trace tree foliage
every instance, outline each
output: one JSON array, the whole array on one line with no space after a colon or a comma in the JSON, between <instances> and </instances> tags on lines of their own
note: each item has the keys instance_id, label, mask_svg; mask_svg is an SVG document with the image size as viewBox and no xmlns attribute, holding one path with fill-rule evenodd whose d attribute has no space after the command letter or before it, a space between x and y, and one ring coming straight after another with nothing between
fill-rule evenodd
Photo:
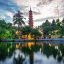
<instances>
[{"instance_id":1,"label":"tree foliage","mask_svg":"<svg viewBox=\"0 0 64 64\"><path fill-rule=\"evenodd\" d=\"M15 31L17 31L13 28L12 23L6 23L5 20L0 20L0 38L3 38L1 39L5 38L12 39L10 38L15 38Z\"/></svg>"},{"instance_id":2,"label":"tree foliage","mask_svg":"<svg viewBox=\"0 0 64 64\"><path fill-rule=\"evenodd\" d=\"M60 35L60 37L63 37L64 35L64 17L60 22L60 19L59 19L54 20L53 18L52 23L47 20L43 23L42 24L43 35L48 37L50 35Z\"/></svg>"},{"instance_id":3,"label":"tree foliage","mask_svg":"<svg viewBox=\"0 0 64 64\"><path fill-rule=\"evenodd\" d=\"M44 37L49 36L49 35L51 31L51 24L47 19L46 22L42 24L43 33Z\"/></svg>"},{"instance_id":4,"label":"tree foliage","mask_svg":"<svg viewBox=\"0 0 64 64\"><path fill-rule=\"evenodd\" d=\"M25 24L24 20L23 22L23 17L21 12L19 10L13 17L14 26L16 23L18 26L18 31L21 26L22 28L22 24L26 25Z\"/></svg>"},{"instance_id":5,"label":"tree foliage","mask_svg":"<svg viewBox=\"0 0 64 64\"><path fill-rule=\"evenodd\" d=\"M0 42L0 60L4 60L8 57L11 57L15 49L14 45L11 44L7 44Z\"/></svg>"}]
</instances>

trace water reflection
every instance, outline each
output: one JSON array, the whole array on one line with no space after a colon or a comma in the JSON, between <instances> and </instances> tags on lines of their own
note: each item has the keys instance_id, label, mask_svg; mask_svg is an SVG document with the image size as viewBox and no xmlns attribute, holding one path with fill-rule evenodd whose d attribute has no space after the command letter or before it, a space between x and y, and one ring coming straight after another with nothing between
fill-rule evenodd
<instances>
[{"instance_id":1,"label":"water reflection","mask_svg":"<svg viewBox=\"0 0 64 64\"><path fill-rule=\"evenodd\" d=\"M11 58L7 58L3 61L0 61L0 64L13 64L13 55Z\"/></svg>"},{"instance_id":2,"label":"water reflection","mask_svg":"<svg viewBox=\"0 0 64 64\"><path fill-rule=\"evenodd\" d=\"M64 45L62 45L60 46L60 45L53 45L53 44L41 44L41 43L39 45L41 44L42 45L42 48L40 48L40 50L38 52L33 52L34 55L34 64L64 64L63 61L61 60L61 62L58 62L56 58L54 59L54 58L52 54L54 54L55 55L55 53L58 54L57 51L60 51L61 50L62 56L64 54L63 50L64 50ZM16 49L13 53L12 55L12 57L9 58L7 58L4 61L0 61L0 64L14 64L14 57L17 58L19 57L19 55L22 56L22 58L25 58L25 60L23 61L23 64L31 64L29 63L30 59L28 54L27 55L25 53L21 52L21 49ZM39 49L39 48L36 47L36 46L32 47L32 50L34 50L35 51L36 49ZM47 58L46 54L49 54L49 57ZM21 46L24 46L25 44ZM43 54L43 52L46 52ZM55 53L52 52L55 52ZM23 48L21 47L21 48ZM37 48L35 49L35 48ZM57 57L57 55L56 56ZM31 50L31 49L30 49ZM41 50L42 49L42 50ZM26 50L25 50L26 51ZM31 52L31 51L30 51Z\"/></svg>"},{"instance_id":3,"label":"water reflection","mask_svg":"<svg viewBox=\"0 0 64 64\"><path fill-rule=\"evenodd\" d=\"M41 54L41 52L36 52L38 53L34 53L34 64L64 64L63 62L60 62L60 63L56 60L52 57L54 56L50 56L48 59L45 55ZM6 58L6 60L4 61L0 61L0 64L13 64L13 61L14 55L10 58ZM29 56L26 56L25 62L22 64L25 64L26 61L26 64L29 64ZM19 50L16 50L16 54L18 57Z\"/></svg>"}]
</instances>

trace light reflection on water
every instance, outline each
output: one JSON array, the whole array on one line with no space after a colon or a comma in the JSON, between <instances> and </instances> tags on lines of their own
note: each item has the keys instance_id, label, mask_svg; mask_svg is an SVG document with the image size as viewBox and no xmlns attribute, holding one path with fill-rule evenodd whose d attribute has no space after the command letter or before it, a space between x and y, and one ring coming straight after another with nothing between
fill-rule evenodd
<instances>
[{"instance_id":1,"label":"light reflection on water","mask_svg":"<svg viewBox=\"0 0 64 64\"><path fill-rule=\"evenodd\" d=\"M34 64L63 64L63 62L59 63L58 62L57 60L56 60L51 56L48 58L44 55L39 52L35 53L34 54ZM8 58L4 61L0 61L0 64L13 64L13 60L14 54L13 55L11 58ZM28 64L29 64L29 57L27 55L25 62ZM17 56L20 51L18 50L16 50L16 54ZM24 64L25 64L25 63L24 62Z\"/></svg>"}]
</instances>

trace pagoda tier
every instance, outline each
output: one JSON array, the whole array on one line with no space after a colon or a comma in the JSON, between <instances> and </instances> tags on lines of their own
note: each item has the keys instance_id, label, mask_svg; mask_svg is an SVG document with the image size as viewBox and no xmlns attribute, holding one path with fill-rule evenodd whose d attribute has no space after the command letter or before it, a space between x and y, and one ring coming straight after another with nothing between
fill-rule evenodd
<instances>
[{"instance_id":1,"label":"pagoda tier","mask_svg":"<svg viewBox=\"0 0 64 64\"><path fill-rule=\"evenodd\" d=\"M30 7L29 16L29 26L33 28L33 20L32 11Z\"/></svg>"}]
</instances>

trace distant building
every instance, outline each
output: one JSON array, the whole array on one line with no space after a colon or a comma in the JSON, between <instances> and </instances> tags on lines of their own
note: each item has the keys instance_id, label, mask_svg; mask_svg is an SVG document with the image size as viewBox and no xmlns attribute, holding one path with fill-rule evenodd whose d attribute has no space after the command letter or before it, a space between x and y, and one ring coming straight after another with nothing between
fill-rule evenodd
<instances>
[{"instance_id":1,"label":"distant building","mask_svg":"<svg viewBox=\"0 0 64 64\"><path fill-rule=\"evenodd\" d=\"M29 14L29 23L28 23L30 27L34 28L33 27L33 18L32 14L33 16L32 11L30 7Z\"/></svg>"}]
</instances>

